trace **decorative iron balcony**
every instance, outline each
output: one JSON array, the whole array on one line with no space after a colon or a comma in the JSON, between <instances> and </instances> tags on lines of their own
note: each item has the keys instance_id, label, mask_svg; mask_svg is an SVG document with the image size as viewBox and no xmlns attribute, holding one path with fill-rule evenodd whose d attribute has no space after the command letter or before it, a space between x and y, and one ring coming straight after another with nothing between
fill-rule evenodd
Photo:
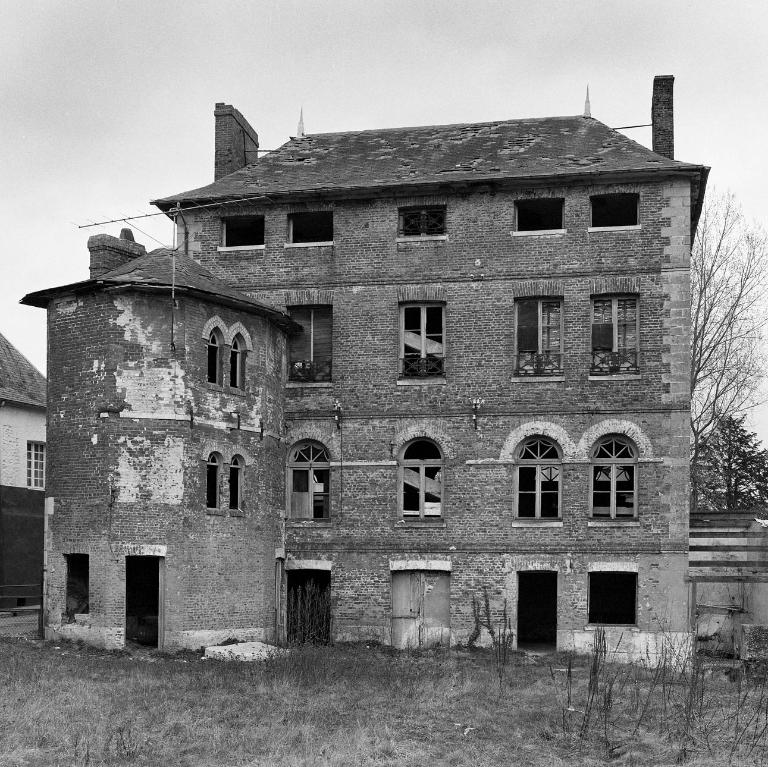
<instances>
[{"instance_id":1,"label":"decorative iron balcony","mask_svg":"<svg viewBox=\"0 0 768 767\"><path fill-rule=\"evenodd\" d=\"M331 381L331 360L301 360L290 363L289 368L289 380L303 382L326 382Z\"/></svg>"},{"instance_id":2,"label":"decorative iron balcony","mask_svg":"<svg viewBox=\"0 0 768 767\"><path fill-rule=\"evenodd\" d=\"M562 354L550 352L539 353L535 352L518 352L516 376L558 376L563 374L562 361Z\"/></svg>"},{"instance_id":3,"label":"decorative iron balcony","mask_svg":"<svg viewBox=\"0 0 768 767\"><path fill-rule=\"evenodd\" d=\"M444 356L431 354L424 357L415 356L408 356L401 359L401 376L405 378L422 377L432 377L444 375Z\"/></svg>"},{"instance_id":4,"label":"decorative iron balcony","mask_svg":"<svg viewBox=\"0 0 768 767\"><path fill-rule=\"evenodd\" d=\"M623 350L615 352L610 351L592 350L592 362L590 373L592 375L630 374L638 372L638 365L637 361L638 355L637 350Z\"/></svg>"}]
</instances>

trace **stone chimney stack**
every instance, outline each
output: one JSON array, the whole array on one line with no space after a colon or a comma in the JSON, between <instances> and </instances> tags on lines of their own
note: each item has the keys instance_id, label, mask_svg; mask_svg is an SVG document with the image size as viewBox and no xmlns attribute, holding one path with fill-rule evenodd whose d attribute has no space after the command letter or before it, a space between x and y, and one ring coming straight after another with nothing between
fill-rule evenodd
<instances>
[{"instance_id":1,"label":"stone chimney stack","mask_svg":"<svg viewBox=\"0 0 768 767\"><path fill-rule=\"evenodd\" d=\"M652 103L652 147L653 151L670 159L674 159L674 130L673 107L673 92L674 76L668 75L654 76Z\"/></svg>"},{"instance_id":2,"label":"stone chimney stack","mask_svg":"<svg viewBox=\"0 0 768 767\"><path fill-rule=\"evenodd\" d=\"M215 120L215 164L214 181L218 179L240 169L257 160L257 151L259 146L258 135L239 111L232 106L222 103L216 103L214 112Z\"/></svg>"},{"instance_id":3,"label":"stone chimney stack","mask_svg":"<svg viewBox=\"0 0 768 767\"><path fill-rule=\"evenodd\" d=\"M87 244L90 254L90 275L91 279L97 278L110 271L138 257L146 254L146 248L134 241L132 230L123 228L118 238L105 234L100 234L89 237Z\"/></svg>"}]
</instances>

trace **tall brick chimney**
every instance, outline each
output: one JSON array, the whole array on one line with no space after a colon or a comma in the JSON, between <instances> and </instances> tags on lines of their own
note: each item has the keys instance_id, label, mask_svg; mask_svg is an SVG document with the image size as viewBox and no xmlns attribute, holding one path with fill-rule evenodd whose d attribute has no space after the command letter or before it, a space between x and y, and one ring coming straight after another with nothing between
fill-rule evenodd
<instances>
[{"instance_id":1,"label":"tall brick chimney","mask_svg":"<svg viewBox=\"0 0 768 767\"><path fill-rule=\"evenodd\" d=\"M146 254L146 248L134 241L132 231L125 227L118 238L105 234L100 234L89 237L87 244L90 254L90 277L94 279L138 257Z\"/></svg>"},{"instance_id":2,"label":"tall brick chimney","mask_svg":"<svg viewBox=\"0 0 768 767\"><path fill-rule=\"evenodd\" d=\"M239 111L232 106L222 103L216 103L214 112L215 120L215 164L214 181L244 167L248 164L256 161L259 144L257 133Z\"/></svg>"},{"instance_id":3,"label":"tall brick chimney","mask_svg":"<svg viewBox=\"0 0 768 767\"><path fill-rule=\"evenodd\" d=\"M652 102L652 147L653 151L670 159L674 159L674 130L673 107L673 94L674 76L668 75L654 76Z\"/></svg>"}]
</instances>

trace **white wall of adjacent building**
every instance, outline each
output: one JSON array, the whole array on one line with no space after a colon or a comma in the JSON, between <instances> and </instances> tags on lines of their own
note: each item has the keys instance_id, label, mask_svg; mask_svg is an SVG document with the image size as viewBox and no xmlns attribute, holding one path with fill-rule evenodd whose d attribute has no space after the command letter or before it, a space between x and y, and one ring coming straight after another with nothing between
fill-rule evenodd
<instances>
[{"instance_id":1,"label":"white wall of adjacent building","mask_svg":"<svg viewBox=\"0 0 768 767\"><path fill-rule=\"evenodd\" d=\"M27 480L27 442L46 443L46 414L44 409L20 407L6 402L0 409L0 485L24 488L29 487Z\"/></svg>"}]
</instances>

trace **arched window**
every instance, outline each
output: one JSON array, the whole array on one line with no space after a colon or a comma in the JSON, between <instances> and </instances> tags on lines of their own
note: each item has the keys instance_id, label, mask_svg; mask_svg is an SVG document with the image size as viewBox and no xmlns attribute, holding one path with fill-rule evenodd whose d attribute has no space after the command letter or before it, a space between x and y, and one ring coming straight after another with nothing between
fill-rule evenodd
<instances>
[{"instance_id":1,"label":"arched window","mask_svg":"<svg viewBox=\"0 0 768 767\"><path fill-rule=\"evenodd\" d=\"M244 461L240 456L234 455L230 463L229 470L229 509L240 509L242 498L242 470L244 465Z\"/></svg>"},{"instance_id":2,"label":"arched window","mask_svg":"<svg viewBox=\"0 0 768 767\"><path fill-rule=\"evenodd\" d=\"M561 460L559 449L553 440L543 437L533 437L523 442L518 453L518 498L517 509L519 518L558 518L560 514L560 492Z\"/></svg>"},{"instance_id":3,"label":"arched window","mask_svg":"<svg viewBox=\"0 0 768 767\"><path fill-rule=\"evenodd\" d=\"M222 363L221 354L223 343L223 337L220 331L215 327L211 332L207 344L207 382L221 385L222 381Z\"/></svg>"},{"instance_id":4,"label":"arched window","mask_svg":"<svg viewBox=\"0 0 768 767\"><path fill-rule=\"evenodd\" d=\"M592 513L593 517L612 518L636 517L637 508L636 497L636 475L637 453L635 447L627 438L619 436L610 436L598 441L592 453Z\"/></svg>"},{"instance_id":5,"label":"arched window","mask_svg":"<svg viewBox=\"0 0 768 767\"><path fill-rule=\"evenodd\" d=\"M442 516L442 480L443 458L439 447L432 441L422 439L410 442L401 451L399 460L400 502L403 517L407 519L420 519L428 521L438 519Z\"/></svg>"},{"instance_id":6,"label":"arched window","mask_svg":"<svg viewBox=\"0 0 768 767\"><path fill-rule=\"evenodd\" d=\"M292 449L289 458L288 471L289 475L290 517L294 519L328 519L330 515L329 488L330 470L329 456L325 447L315 442L304 442L297 445Z\"/></svg>"},{"instance_id":7,"label":"arched window","mask_svg":"<svg viewBox=\"0 0 768 767\"><path fill-rule=\"evenodd\" d=\"M230 387L244 389L245 372L246 348L244 340L239 333L233 339L230 351L230 360L229 381Z\"/></svg>"},{"instance_id":8,"label":"arched window","mask_svg":"<svg viewBox=\"0 0 768 767\"><path fill-rule=\"evenodd\" d=\"M222 461L221 456L214 452L209 455L206 467L206 504L207 508L215 509L219 507L219 489L220 473Z\"/></svg>"}]
</instances>

